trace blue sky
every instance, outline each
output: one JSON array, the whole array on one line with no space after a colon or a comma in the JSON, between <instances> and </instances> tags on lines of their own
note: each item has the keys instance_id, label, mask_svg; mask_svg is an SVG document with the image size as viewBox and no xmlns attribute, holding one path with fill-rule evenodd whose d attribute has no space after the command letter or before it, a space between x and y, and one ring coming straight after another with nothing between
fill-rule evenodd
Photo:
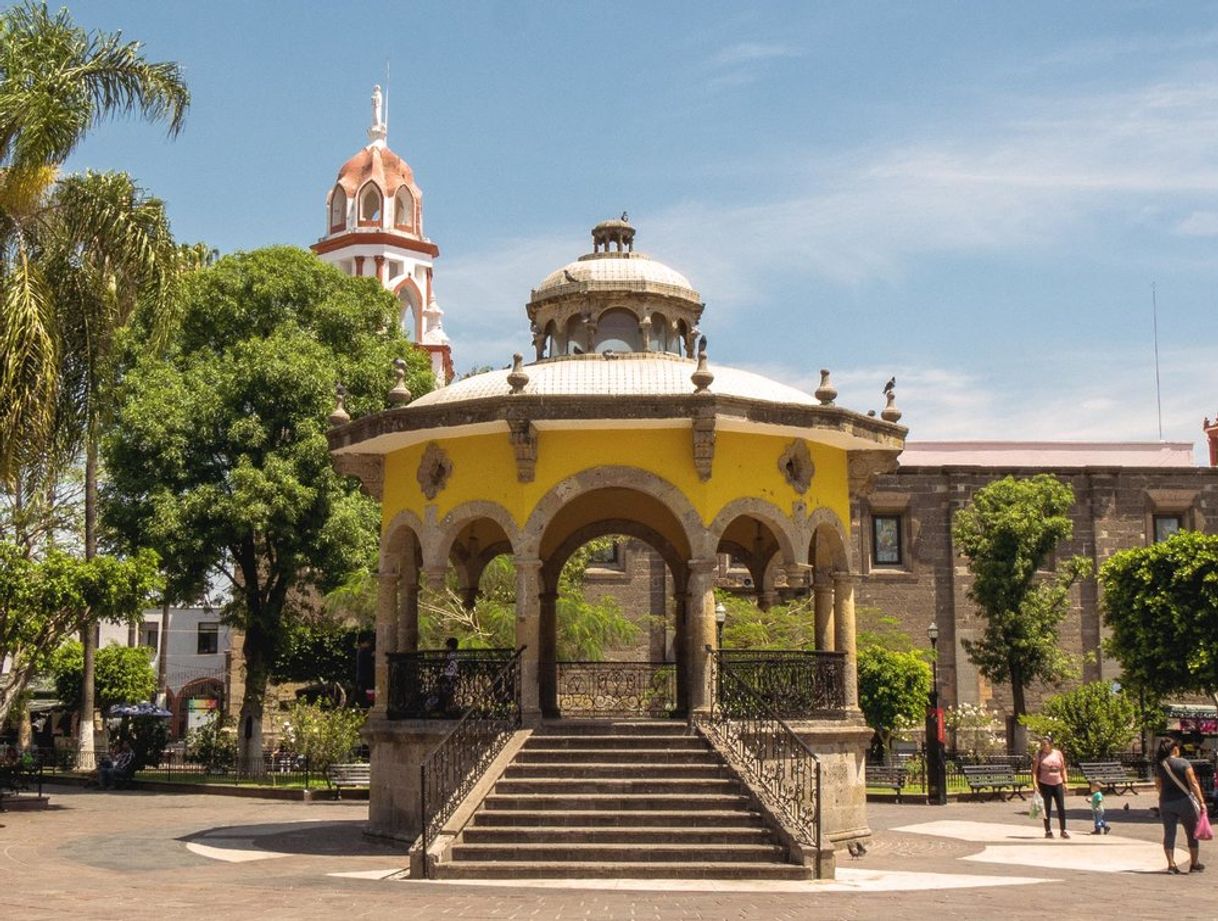
<instances>
[{"instance_id":1,"label":"blue sky","mask_svg":"<svg viewBox=\"0 0 1218 921\"><path fill-rule=\"evenodd\" d=\"M813 389L819 367L831 368L844 406L878 409L881 385L893 373L912 438L1157 439L1150 286L1157 287L1165 439L1199 443L1201 416L1218 414L1218 3L529 3L212 2L204 3L101 2L77 5L76 21L144 41L149 57L182 62L194 101L180 138L127 120L98 128L68 166L125 169L167 202L178 237L230 251L277 243L309 244L323 232L324 197L339 166L364 143L369 92L389 61L389 144L411 164L424 194L426 230L442 249L435 280L459 368L505 364L530 341L523 306L530 290L547 272L589 250L589 227L626 209L638 230L637 247L685 273L704 296L711 358Z\"/></svg>"}]
</instances>

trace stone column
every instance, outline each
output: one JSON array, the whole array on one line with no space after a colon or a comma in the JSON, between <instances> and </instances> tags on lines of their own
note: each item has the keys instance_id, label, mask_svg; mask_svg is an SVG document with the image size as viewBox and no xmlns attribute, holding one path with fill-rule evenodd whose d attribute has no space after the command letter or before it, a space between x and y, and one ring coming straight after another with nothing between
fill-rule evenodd
<instances>
[{"instance_id":1,"label":"stone column","mask_svg":"<svg viewBox=\"0 0 1218 921\"><path fill-rule=\"evenodd\" d=\"M384 717L387 713L389 698L389 674L388 655L398 649L397 592L399 577L396 572L383 572L378 575L378 592L376 622L375 696L373 716Z\"/></svg>"},{"instance_id":2,"label":"stone column","mask_svg":"<svg viewBox=\"0 0 1218 921\"><path fill-rule=\"evenodd\" d=\"M690 560L685 618L686 636L686 666L689 714L694 715L709 710L711 702L711 670L706 645L714 646L716 626L714 615L715 598L713 592L713 584L717 562L714 558Z\"/></svg>"},{"instance_id":3,"label":"stone column","mask_svg":"<svg viewBox=\"0 0 1218 921\"><path fill-rule=\"evenodd\" d=\"M815 648L821 651L831 651L835 649L834 622L834 585L828 574L817 574L813 584L815 636Z\"/></svg>"},{"instance_id":4,"label":"stone column","mask_svg":"<svg viewBox=\"0 0 1218 921\"><path fill-rule=\"evenodd\" d=\"M397 624L396 640L397 651L414 652L418 650L419 635L418 612L419 588L417 582L417 574L407 574L401 578L398 589Z\"/></svg>"},{"instance_id":5,"label":"stone column","mask_svg":"<svg viewBox=\"0 0 1218 921\"><path fill-rule=\"evenodd\" d=\"M542 563L541 559L526 559L515 556L514 561L517 574L516 597L516 645L526 647L521 660L521 686L523 717L526 725L535 725L540 718L539 667L541 652L540 609L541 580L540 575Z\"/></svg>"},{"instance_id":6,"label":"stone column","mask_svg":"<svg viewBox=\"0 0 1218 921\"><path fill-rule=\"evenodd\" d=\"M557 670L557 591L542 591L539 597L538 650L538 668L539 704L543 717L559 717Z\"/></svg>"},{"instance_id":7,"label":"stone column","mask_svg":"<svg viewBox=\"0 0 1218 921\"><path fill-rule=\"evenodd\" d=\"M850 573L838 572L833 574L835 634L836 650L845 653L845 701L847 711L858 712L856 632L854 598L857 575Z\"/></svg>"}]
</instances>

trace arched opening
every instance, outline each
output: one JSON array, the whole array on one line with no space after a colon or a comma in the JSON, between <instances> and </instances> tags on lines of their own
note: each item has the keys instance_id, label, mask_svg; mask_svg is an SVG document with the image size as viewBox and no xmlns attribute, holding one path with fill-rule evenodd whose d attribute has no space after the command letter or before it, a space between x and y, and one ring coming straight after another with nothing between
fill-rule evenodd
<instances>
[{"instance_id":1,"label":"arched opening","mask_svg":"<svg viewBox=\"0 0 1218 921\"><path fill-rule=\"evenodd\" d=\"M184 739L189 732L203 727L213 718L224 710L224 683L219 677L202 677L191 681L184 685L174 698L173 705L173 725L175 738Z\"/></svg>"},{"instance_id":2,"label":"arched opening","mask_svg":"<svg viewBox=\"0 0 1218 921\"><path fill-rule=\"evenodd\" d=\"M566 329L564 354L577 355L586 352L587 326L585 318L581 315L575 315L568 321Z\"/></svg>"},{"instance_id":3,"label":"arched opening","mask_svg":"<svg viewBox=\"0 0 1218 921\"><path fill-rule=\"evenodd\" d=\"M561 355L565 353L566 341L558 325L555 321L551 320L546 326L544 335L545 337L545 355L548 357L553 357Z\"/></svg>"},{"instance_id":4,"label":"arched opening","mask_svg":"<svg viewBox=\"0 0 1218 921\"><path fill-rule=\"evenodd\" d=\"M400 304L399 321L402 332L415 343L419 342L422 329L422 299L420 291L412 279L407 278L398 288L397 295Z\"/></svg>"},{"instance_id":5,"label":"arched opening","mask_svg":"<svg viewBox=\"0 0 1218 921\"><path fill-rule=\"evenodd\" d=\"M760 610L767 610L775 601L775 584L781 568L781 543L774 529L760 518L752 515L741 514L731 520L721 533L716 552L727 555L735 568L745 570L749 575L740 578L740 593L751 595Z\"/></svg>"},{"instance_id":6,"label":"arched opening","mask_svg":"<svg viewBox=\"0 0 1218 921\"><path fill-rule=\"evenodd\" d=\"M380 224L382 211L383 197L379 188L373 183L368 183L360 193L359 202L359 221L361 226L375 226Z\"/></svg>"},{"instance_id":7,"label":"arched opening","mask_svg":"<svg viewBox=\"0 0 1218 921\"><path fill-rule=\"evenodd\" d=\"M402 185L396 193L394 201L394 223L397 228L407 229L415 226L415 198L408 186Z\"/></svg>"},{"instance_id":8,"label":"arched opening","mask_svg":"<svg viewBox=\"0 0 1218 921\"><path fill-rule=\"evenodd\" d=\"M676 324L675 333L675 340L672 344L672 351L685 357L689 357L687 345L688 333L688 327L684 320L678 320Z\"/></svg>"},{"instance_id":9,"label":"arched opening","mask_svg":"<svg viewBox=\"0 0 1218 921\"><path fill-rule=\"evenodd\" d=\"M332 191L329 208L329 232L334 233L346 229L347 217L348 199L345 191L340 185L336 185Z\"/></svg>"},{"instance_id":10,"label":"arched opening","mask_svg":"<svg viewBox=\"0 0 1218 921\"><path fill-rule=\"evenodd\" d=\"M669 324L667 319L662 313L655 313L651 315L650 338L650 347L652 351L664 352L669 350Z\"/></svg>"},{"instance_id":11,"label":"arched opening","mask_svg":"<svg viewBox=\"0 0 1218 921\"><path fill-rule=\"evenodd\" d=\"M638 317L632 312L623 308L613 308L600 315L597 325L597 334L595 348L597 352L636 352L641 350Z\"/></svg>"}]
</instances>

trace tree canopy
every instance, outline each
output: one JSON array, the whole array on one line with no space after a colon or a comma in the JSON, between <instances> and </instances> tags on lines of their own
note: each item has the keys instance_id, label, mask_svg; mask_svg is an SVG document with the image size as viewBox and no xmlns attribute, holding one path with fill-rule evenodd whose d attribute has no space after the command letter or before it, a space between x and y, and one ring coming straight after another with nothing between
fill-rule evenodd
<instances>
[{"instance_id":1,"label":"tree canopy","mask_svg":"<svg viewBox=\"0 0 1218 921\"><path fill-rule=\"evenodd\" d=\"M105 714L112 705L150 701L156 692L156 674L152 666L152 652L147 646L128 647L112 643L96 650L95 697L97 706ZM80 704L84 661L82 644L74 640L62 644L52 655L50 665L54 677L57 696L66 705L75 708Z\"/></svg>"},{"instance_id":2,"label":"tree canopy","mask_svg":"<svg viewBox=\"0 0 1218 921\"><path fill-rule=\"evenodd\" d=\"M226 616L244 630L245 692L241 718L250 726L244 758L260 753L262 704L293 590L315 587L328 592L355 571L375 565L379 530L379 506L331 467L325 432L339 381L347 388L347 410L354 416L386 408L395 358L407 360L407 384L415 395L431 390L433 380L426 356L412 347L398 328L398 301L373 278L352 278L303 251L285 246L228 256L184 279L179 326L164 355L143 354L126 374L114 425L104 450L110 480L105 493L105 518L132 545L158 548L182 582L203 585L210 576L227 581L232 593Z\"/></svg>"},{"instance_id":3,"label":"tree canopy","mask_svg":"<svg viewBox=\"0 0 1218 921\"><path fill-rule=\"evenodd\" d=\"M895 732L917 725L926 710L932 685L932 668L918 652L891 650L878 645L869 645L858 650L858 681L859 705L869 726L875 730L885 748L890 748Z\"/></svg>"},{"instance_id":4,"label":"tree canopy","mask_svg":"<svg viewBox=\"0 0 1218 921\"><path fill-rule=\"evenodd\" d=\"M1205 693L1218 701L1218 536L1183 530L1167 540L1141 548L1120 551L1108 559L1100 569L1105 622L1111 630L1106 650L1121 663L1124 682L1160 696L1183 693Z\"/></svg>"},{"instance_id":5,"label":"tree canopy","mask_svg":"<svg viewBox=\"0 0 1218 921\"><path fill-rule=\"evenodd\" d=\"M1075 582L1091 573L1090 560L1079 556L1061 562L1049 573L1051 556L1058 545L1073 536L1069 512L1074 503L1073 488L1047 473L1022 480L1009 476L978 489L969 505L957 512L953 522L953 539L967 561L972 580L968 593L986 624L980 639L961 642L971 661L988 680L1011 685L1015 716L1026 714L1025 689L1034 681L1056 682L1072 673L1073 662L1059 645L1059 628L1069 609L1069 590Z\"/></svg>"},{"instance_id":6,"label":"tree canopy","mask_svg":"<svg viewBox=\"0 0 1218 921\"><path fill-rule=\"evenodd\" d=\"M1052 737L1069 758L1076 761L1097 761L1109 759L1127 748L1137 733L1136 706L1124 693L1113 689L1108 681L1096 681L1051 697L1045 703L1038 714L1023 716L1024 725L1035 735Z\"/></svg>"}]
</instances>

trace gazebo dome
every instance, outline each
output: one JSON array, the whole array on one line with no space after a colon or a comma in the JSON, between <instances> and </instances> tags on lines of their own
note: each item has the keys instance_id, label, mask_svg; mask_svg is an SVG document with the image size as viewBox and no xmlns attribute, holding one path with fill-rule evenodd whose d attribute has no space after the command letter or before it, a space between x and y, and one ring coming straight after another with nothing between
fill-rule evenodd
<instances>
[{"instance_id":1,"label":"gazebo dome","mask_svg":"<svg viewBox=\"0 0 1218 921\"><path fill-rule=\"evenodd\" d=\"M698 293L686 277L670 267L644 254L631 252L621 254L621 258L601 258L596 255L588 255L569 263L546 276L533 292L533 301L539 301L562 292L569 285L582 285L584 290L625 291L632 290L644 290L649 286L670 287L672 296L683 297L695 302L700 302Z\"/></svg>"},{"instance_id":2,"label":"gazebo dome","mask_svg":"<svg viewBox=\"0 0 1218 921\"><path fill-rule=\"evenodd\" d=\"M368 181L375 181L382 191L391 194L404 184L418 197L420 193L415 183L412 170L402 158L386 146L371 144L361 149L340 168L335 182L352 196Z\"/></svg>"}]
</instances>

